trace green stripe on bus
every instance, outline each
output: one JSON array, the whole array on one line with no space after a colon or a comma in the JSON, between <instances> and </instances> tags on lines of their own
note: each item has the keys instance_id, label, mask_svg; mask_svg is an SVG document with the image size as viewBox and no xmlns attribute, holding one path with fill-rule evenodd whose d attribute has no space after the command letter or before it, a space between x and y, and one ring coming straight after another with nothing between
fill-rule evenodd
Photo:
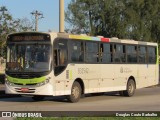
<instances>
[{"instance_id":1,"label":"green stripe on bus","mask_svg":"<svg viewBox=\"0 0 160 120\"><path fill-rule=\"evenodd\" d=\"M72 80L72 70L70 70L69 73L69 79Z\"/></svg>"},{"instance_id":2,"label":"green stripe on bus","mask_svg":"<svg viewBox=\"0 0 160 120\"><path fill-rule=\"evenodd\" d=\"M29 84L39 83L44 81L47 79L44 77L37 78L25 79L19 78L15 78L8 76L7 75L7 80L13 83L17 83L22 84L24 85Z\"/></svg>"}]
</instances>

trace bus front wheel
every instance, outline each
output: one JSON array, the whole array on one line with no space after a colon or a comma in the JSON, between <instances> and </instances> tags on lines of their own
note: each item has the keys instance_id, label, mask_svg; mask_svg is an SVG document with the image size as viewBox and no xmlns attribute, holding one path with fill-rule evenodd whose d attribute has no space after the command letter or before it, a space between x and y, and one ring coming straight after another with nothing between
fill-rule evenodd
<instances>
[{"instance_id":1,"label":"bus front wheel","mask_svg":"<svg viewBox=\"0 0 160 120\"><path fill-rule=\"evenodd\" d=\"M78 102L81 97L82 90L80 85L79 82L75 81L73 84L73 85L71 89L71 95L68 96L68 100L73 103Z\"/></svg>"},{"instance_id":2,"label":"bus front wheel","mask_svg":"<svg viewBox=\"0 0 160 120\"><path fill-rule=\"evenodd\" d=\"M130 97L134 95L136 87L134 86L136 86L134 80L133 79L129 79L128 83L127 84L127 90L123 91L123 95L126 96Z\"/></svg>"}]
</instances>

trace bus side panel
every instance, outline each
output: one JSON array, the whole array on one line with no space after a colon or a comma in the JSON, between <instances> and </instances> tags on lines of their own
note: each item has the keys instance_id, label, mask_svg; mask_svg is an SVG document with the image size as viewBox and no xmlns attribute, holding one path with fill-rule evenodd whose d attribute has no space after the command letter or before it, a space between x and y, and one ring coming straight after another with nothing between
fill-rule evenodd
<instances>
[{"instance_id":1,"label":"bus side panel","mask_svg":"<svg viewBox=\"0 0 160 120\"><path fill-rule=\"evenodd\" d=\"M67 95L71 94L71 89L74 81L79 78L83 81L84 85L84 92L87 93L103 92L112 91L117 91L126 90L127 82L130 76L134 76L136 83L136 88L140 88L147 87L153 85L158 84L158 73L157 69L158 69L157 65L137 64L100 64L85 64L87 65L81 64L69 64L65 70L59 75L55 77L55 95Z\"/></svg>"},{"instance_id":2,"label":"bus side panel","mask_svg":"<svg viewBox=\"0 0 160 120\"><path fill-rule=\"evenodd\" d=\"M71 86L73 82L73 81L68 78L67 80L67 74L68 74L65 69L62 73L56 76L55 77L54 81L55 79L55 96L63 95L67 95L71 94Z\"/></svg>"},{"instance_id":3,"label":"bus side panel","mask_svg":"<svg viewBox=\"0 0 160 120\"><path fill-rule=\"evenodd\" d=\"M147 73L148 77L147 75L148 80L147 78L148 84L148 86L150 86L158 84L159 79L158 78L158 65L156 64L157 65L153 64L149 64L151 65L148 65L148 75Z\"/></svg>"},{"instance_id":4,"label":"bus side panel","mask_svg":"<svg viewBox=\"0 0 160 120\"><path fill-rule=\"evenodd\" d=\"M88 81L88 90L87 90L89 93L100 92L100 79L101 81L100 77L101 79L101 74L100 65L98 64L89 64L85 65L88 66L84 69L88 69L87 73L86 74L86 79L84 80Z\"/></svg>"},{"instance_id":5,"label":"bus side panel","mask_svg":"<svg viewBox=\"0 0 160 120\"><path fill-rule=\"evenodd\" d=\"M56 76L55 77L55 94L56 96L61 95L70 95L71 93L72 86L75 80L80 79L81 79L84 84L85 92L88 90L88 81L85 80L85 77L88 72L87 73L88 69L88 66L87 68L80 64L68 64L67 68L60 74Z\"/></svg>"},{"instance_id":6,"label":"bus side panel","mask_svg":"<svg viewBox=\"0 0 160 120\"><path fill-rule=\"evenodd\" d=\"M139 63L137 72L138 76L138 81L137 88L141 88L146 87L148 83L147 78L148 80L147 76L148 72L148 65L146 64L140 64Z\"/></svg>"},{"instance_id":7,"label":"bus side panel","mask_svg":"<svg viewBox=\"0 0 160 120\"><path fill-rule=\"evenodd\" d=\"M102 65L101 66L101 77L100 90L101 92L110 91L117 91L126 90L127 82L129 78L129 77L133 76L135 80L136 84L138 84L138 79L137 75L138 77L137 70L137 65L129 64L104 64Z\"/></svg>"},{"instance_id":8,"label":"bus side panel","mask_svg":"<svg viewBox=\"0 0 160 120\"><path fill-rule=\"evenodd\" d=\"M114 84L116 88L116 86L119 87L119 90L126 90L127 84L128 81L131 76L133 77L137 85L137 64L115 64L114 69L115 67L115 77Z\"/></svg>"},{"instance_id":9,"label":"bus side panel","mask_svg":"<svg viewBox=\"0 0 160 120\"><path fill-rule=\"evenodd\" d=\"M147 65L147 74L148 72L147 77L147 86L150 86L154 84L155 80L155 65Z\"/></svg>"},{"instance_id":10,"label":"bus side panel","mask_svg":"<svg viewBox=\"0 0 160 120\"><path fill-rule=\"evenodd\" d=\"M114 69L113 65L109 64L103 64L99 65L101 66L101 71L98 72L101 72L100 90L101 92L110 91L114 91L114 84L113 84L115 77L115 67Z\"/></svg>"}]
</instances>

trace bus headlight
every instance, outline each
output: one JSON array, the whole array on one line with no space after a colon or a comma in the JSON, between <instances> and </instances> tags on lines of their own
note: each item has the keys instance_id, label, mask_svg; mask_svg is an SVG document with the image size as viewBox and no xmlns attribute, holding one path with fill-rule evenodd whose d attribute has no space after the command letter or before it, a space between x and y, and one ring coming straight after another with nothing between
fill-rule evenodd
<instances>
[{"instance_id":1,"label":"bus headlight","mask_svg":"<svg viewBox=\"0 0 160 120\"><path fill-rule=\"evenodd\" d=\"M5 75L5 84L10 85L8 86L13 86L15 84L11 82L10 82Z\"/></svg>"},{"instance_id":2,"label":"bus headlight","mask_svg":"<svg viewBox=\"0 0 160 120\"><path fill-rule=\"evenodd\" d=\"M42 82L37 84L38 87L45 85L45 84L49 83L49 82L51 78L49 77L44 81Z\"/></svg>"},{"instance_id":3,"label":"bus headlight","mask_svg":"<svg viewBox=\"0 0 160 120\"><path fill-rule=\"evenodd\" d=\"M7 80L5 80L5 83L10 86L13 86L15 84Z\"/></svg>"}]
</instances>

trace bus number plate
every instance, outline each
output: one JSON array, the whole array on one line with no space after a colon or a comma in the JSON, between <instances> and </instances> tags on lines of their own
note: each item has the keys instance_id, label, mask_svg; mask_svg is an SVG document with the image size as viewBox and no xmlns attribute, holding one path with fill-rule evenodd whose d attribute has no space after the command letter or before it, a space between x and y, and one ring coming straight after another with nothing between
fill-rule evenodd
<instances>
[{"instance_id":1,"label":"bus number plate","mask_svg":"<svg viewBox=\"0 0 160 120\"><path fill-rule=\"evenodd\" d=\"M21 91L24 92L28 92L30 90L27 88L21 88Z\"/></svg>"}]
</instances>

